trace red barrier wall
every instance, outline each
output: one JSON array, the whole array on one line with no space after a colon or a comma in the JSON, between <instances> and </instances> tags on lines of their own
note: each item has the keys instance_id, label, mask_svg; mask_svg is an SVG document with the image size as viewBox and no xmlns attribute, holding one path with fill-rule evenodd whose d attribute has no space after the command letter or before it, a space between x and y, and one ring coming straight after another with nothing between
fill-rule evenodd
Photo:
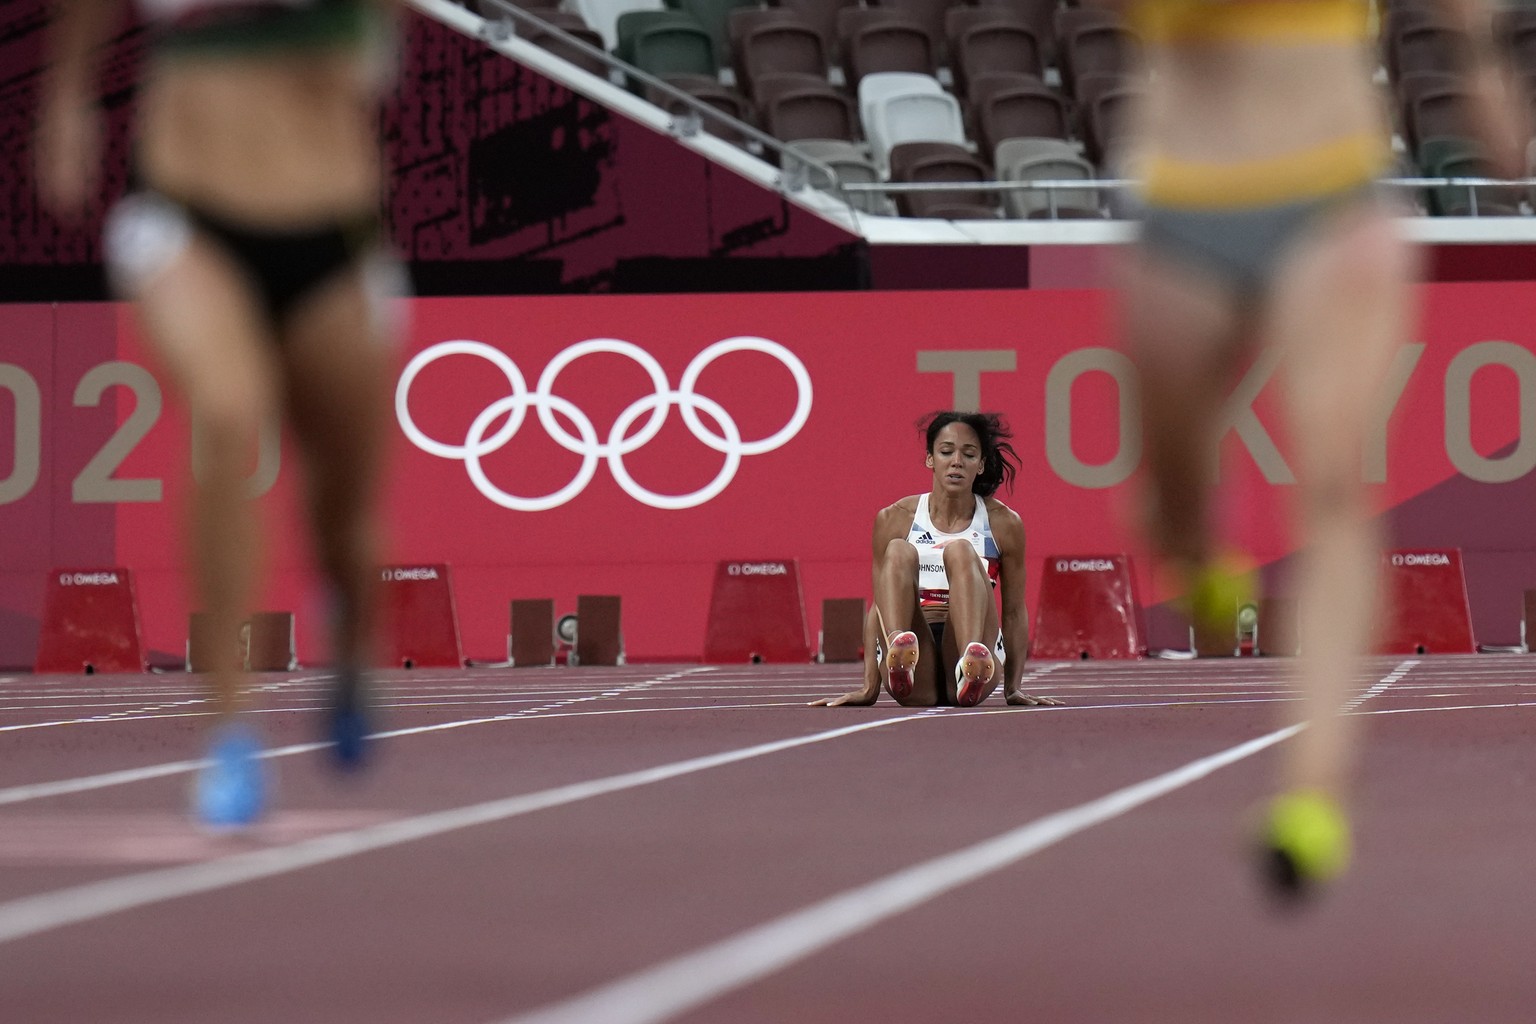
<instances>
[{"instance_id":1,"label":"red barrier wall","mask_svg":"<svg viewBox=\"0 0 1536 1024\"><path fill-rule=\"evenodd\" d=\"M1132 417L1121 416L1132 371L1113 346L1112 310L1102 292L990 292L448 299L414 300L400 367L421 356L403 407L428 444L461 446L479 414L514 390L507 374L520 373L531 396L554 363L545 398L529 398L518 433L492 452L503 418L486 414L478 483L456 451L425 449L396 429L388 495L389 561L452 564L466 656L482 660L505 656L508 599L551 596L563 614L581 592L623 595L625 646L633 659L699 657L712 572L719 559L798 558L813 619L823 597L867 594L870 520L881 505L929 486L914 422L922 412L974 399L1009 416L1025 466L1011 499L1028 526L1031 568L1042 553L1130 551L1145 578L1150 564L1129 532L1139 443ZM190 458L181 414L145 361L120 306L0 307L0 665L31 664L46 570L58 564L120 564L134 569L150 649L179 660L188 618L177 527ZM1536 354L1536 291L1527 284L1425 285L1423 329L1399 362L1401 391L1368 462L1400 544L1463 548L1480 642L1512 642L1517 635L1522 590L1536 582L1530 508L1536 507ZM1259 394L1224 442L1231 538L1273 564L1291 551L1282 522L1289 492L1286 441L1259 366L1249 383ZM294 503L295 473L289 453L269 451L256 476L281 468L264 497L273 570L263 605L297 612L301 660L324 660L324 594L315 585ZM647 438L660 395L699 411L692 430L675 407ZM742 337L767 339L760 347L700 358L717 341ZM574 345L609 338L644 350L637 363L623 343L573 359ZM98 458L112 436L132 441L120 461ZM567 436L562 448L539 421L541 405ZM481 357L492 350L515 361L516 372ZM611 444L610 429L623 418L629 440ZM431 347L454 340L476 342L455 353ZM1142 578L1142 593L1158 601L1157 581Z\"/></svg>"}]
</instances>

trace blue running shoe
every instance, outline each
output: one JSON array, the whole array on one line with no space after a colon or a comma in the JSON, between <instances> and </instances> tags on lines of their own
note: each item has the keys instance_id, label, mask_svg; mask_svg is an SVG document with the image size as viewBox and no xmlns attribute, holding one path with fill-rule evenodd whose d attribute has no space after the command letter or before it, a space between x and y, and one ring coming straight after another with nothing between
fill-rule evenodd
<instances>
[{"instance_id":1,"label":"blue running shoe","mask_svg":"<svg viewBox=\"0 0 1536 1024\"><path fill-rule=\"evenodd\" d=\"M266 788L264 774L259 758L261 747L254 731L243 723L232 723L218 727L213 734L208 756L209 763L200 770L194 790L194 808L199 821L206 826L217 829L236 829L252 824L265 810Z\"/></svg>"},{"instance_id":2,"label":"blue running shoe","mask_svg":"<svg viewBox=\"0 0 1536 1024\"><path fill-rule=\"evenodd\" d=\"M334 687L326 725L335 766L342 771L356 770L364 766L369 730L369 721L362 677L356 669L347 668L339 673Z\"/></svg>"}]
</instances>

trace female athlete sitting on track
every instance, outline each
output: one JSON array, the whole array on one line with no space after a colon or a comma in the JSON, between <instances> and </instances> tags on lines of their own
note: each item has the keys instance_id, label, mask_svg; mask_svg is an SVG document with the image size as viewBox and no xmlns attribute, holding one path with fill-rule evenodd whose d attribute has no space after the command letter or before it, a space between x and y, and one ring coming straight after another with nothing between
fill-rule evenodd
<instances>
[{"instance_id":1,"label":"female athlete sitting on track","mask_svg":"<svg viewBox=\"0 0 1536 1024\"><path fill-rule=\"evenodd\" d=\"M236 714L244 700L235 639L252 600L258 569L257 523L244 478L263 427L285 412L302 460L315 548L334 595L334 662L340 666L327 727L342 766L357 762L365 733L358 671L367 663L376 567L373 506L388 407L391 327L386 303L403 279L385 250L380 215L382 180L375 111L393 35L385 0L142 0L154 35L137 101L136 188L108 214L103 249L115 288L134 302L146 345L185 399L201 444L190 544L199 598L210 619L210 664L219 716L195 794L195 811L210 826L242 825L260 814L265 800L256 735ZM57 212L77 215L96 194L100 144L95 60L124 15L121 0L62 0L52 30L40 115L37 159L40 192Z\"/></svg>"},{"instance_id":2,"label":"female athlete sitting on track","mask_svg":"<svg viewBox=\"0 0 1536 1024\"><path fill-rule=\"evenodd\" d=\"M1029 696L1018 690L1028 647L1028 620L1025 602L1025 532L1018 514L992 496L1001 484L1010 484L1018 465L1007 428L996 414L947 411L933 414L925 420L926 465L932 472L931 491L898 501L877 514L873 534L874 605L865 622L865 686L845 694L812 702L814 706L871 705L877 700L883 677L892 698L904 706L978 705L1002 683L1008 704L1059 704L1054 698ZM1001 594L1001 618L993 592L994 588Z\"/></svg>"}]
</instances>

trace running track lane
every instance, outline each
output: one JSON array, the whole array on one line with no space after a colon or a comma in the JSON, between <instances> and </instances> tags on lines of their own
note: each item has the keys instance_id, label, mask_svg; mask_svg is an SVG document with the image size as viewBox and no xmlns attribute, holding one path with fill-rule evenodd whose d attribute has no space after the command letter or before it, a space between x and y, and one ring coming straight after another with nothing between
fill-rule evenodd
<instances>
[{"instance_id":1,"label":"running track lane","mask_svg":"<svg viewBox=\"0 0 1536 1024\"><path fill-rule=\"evenodd\" d=\"M868 881L1138 780L1228 736L1264 733L1273 705L1186 706L1061 714L947 712L914 721L906 711L808 712L788 709L694 714L675 732L714 740L828 729L884 714L909 721L529 816L12 943L3 948L0 964L33 965L27 989L76 1016L21 1015L16 1020L89 1019L91 1002L112 993L113 1019L493 1020L656 965ZM1251 1000L1265 971L1244 971L1243 942L1223 943L1231 969L1196 986L1178 961L1202 946L1179 926L1196 909L1226 909L1227 931L1252 940L1275 922L1252 907L1241 864L1223 842L1188 843L1188 834L1226 834L1267 773L1261 756L1038 855L1034 860L899 916L700 1010L688 1020L846 1019L890 1004L888 1019L969 1019L959 1010L1074 1004L1062 994L1107 992L1091 967L1118 956L1143 993L1177 989L1168 1019L1237 1019L1196 1013L1225 984ZM423 735L394 745L416 774L480 773L482 783L505 794L511 773L557 758L553 744L580 751L561 766L595 775L599 757L642 759L665 748L657 731L663 715L485 726L500 743L470 741L475 729ZM1504 735L1511 712L1470 711L1379 716L1437 736L1438 778L1461 752L1447 721L1484 722L1477 747L1486 762L1490 735ZM92 967L79 993L64 988L58 966L63 958ZM251 959L210 954L220 933L240 936ZM214 981L205 1004L174 983L189 973ZM1105 844L1104 837L1134 826L1136 842ZM268 992L241 1017L231 1001ZM1481 986L1486 1002L1500 990L1497 972ZM1351 887L1311 920L1339 912ZM1189 879L1185 866L1203 866L1208 877ZM1166 810L1187 801L1195 805L1170 819ZM1396 764L1391 780L1412 778ZM110 791L154 790L150 783Z\"/></svg>"}]
</instances>

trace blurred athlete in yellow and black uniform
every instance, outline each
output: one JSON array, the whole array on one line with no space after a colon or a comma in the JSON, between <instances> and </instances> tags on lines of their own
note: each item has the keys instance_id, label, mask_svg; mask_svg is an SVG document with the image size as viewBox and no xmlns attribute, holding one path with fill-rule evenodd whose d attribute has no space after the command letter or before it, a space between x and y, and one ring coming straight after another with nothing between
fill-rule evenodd
<instances>
[{"instance_id":1,"label":"blurred athlete in yellow and black uniform","mask_svg":"<svg viewBox=\"0 0 1536 1024\"><path fill-rule=\"evenodd\" d=\"M1377 66L1369 5L1363 0L1131 0L1117 5L1144 40L1149 83L1123 156L1127 174L1138 179L1142 237L1123 280L1125 326L1141 372L1150 493L1148 524L1153 547L1187 579L1197 617L1221 598L1229 638L1232 634L1232 581L1221 579L1208 516L1220 413L1237 372L1259 345L1279 353L1292 464L1298 480L1294 523L1303 551L1294 590L1300 612L1302 719L1313 723L1290 747L1280 794L1268 808L1264 839L1274 879L1290 892L1336 875L1348 862L1349 830L1342 805L1351 749L1347 720L1339 715L1375 616L1379 546L1362 480L1362 449L1375 391L1409 329L1415 258L1393 222L1400 211L1375 181L1388 167L1390 127L1371 77ZM1474 95L1474 118L1498 170L1518 174L1520 149L1494 64L1487 15L1476 0L1442 0L1446 15L1468 31L1467 85Z\"/></svg>"},{"instance_id":2,"label":"blurred athlete in yellow and black uniform","mask_svg":"<svg viewBox=\"0 0 1536 1024\"><path fill-rule=\"evenodd\" d=\"M388 295L399 291L400 271L386 254L380 222L382 172L376 132L376 102L391 56L393 12L370 0L140 0L155 37L138 96L135 187L108 215L103 248L114 287L135 303L146 343L185 399L201 441L202 469L195 489L190 542L198 597L211 619L211 635L231 640L210 646L211 674L220 713L194 799L197 814L210 825L241 825L260 815L265 799L256 733L236 714L244 702L235 639L252 600L259 566L257 523L242 488L263 424L285 417L302 457L315 550L334 592L334 661L340 666L327 727L342 765L357 763L366 731L359 671L367 663L375 567L374 506L392 355ZM101 145L95 101L98 51L124 18L121 0L61 0L54 23L39 122L38 165L41 194L60 213L78 212L93 195Z\"/></svg>"}]
</instances>

